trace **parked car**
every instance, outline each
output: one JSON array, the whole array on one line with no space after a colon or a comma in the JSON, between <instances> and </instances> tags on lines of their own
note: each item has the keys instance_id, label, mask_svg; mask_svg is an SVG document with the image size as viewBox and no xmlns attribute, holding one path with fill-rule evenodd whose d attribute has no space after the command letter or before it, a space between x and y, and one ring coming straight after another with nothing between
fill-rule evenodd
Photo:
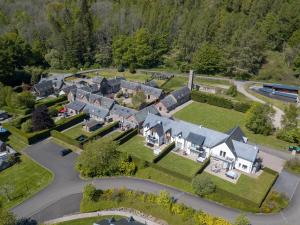
<instances>
[{"instance_id":1,"label":"parked car","mask_svg":"<svg viewBox=\"0 0 300 225\"><path fill-rule=\"evenodd\" d=\"M63 157L67 155L72 152L70 149L65 149L60 151L60 155Z\"/></svg>"},{"instance_id":2,"label":"parked car","mask_svg":"<svg viewBox=\"0 0 300 225\"><path fill-rule=\"evenodd\" d=\"M300 147L294 146L289 146L288 150L291 152L295 151L296 153L300 153Z\"/></svg>"}]
</instances>

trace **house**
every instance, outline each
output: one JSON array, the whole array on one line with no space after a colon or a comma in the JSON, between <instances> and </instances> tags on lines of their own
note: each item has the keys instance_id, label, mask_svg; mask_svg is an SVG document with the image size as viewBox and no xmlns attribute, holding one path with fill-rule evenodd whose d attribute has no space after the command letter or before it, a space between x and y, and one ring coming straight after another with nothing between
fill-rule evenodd
<instances>
[{"instance_id":1,"label":"house","mask_svg":"<svg viewBox=\"0 0 300 225\"><path fill-rule=\"evenodd\" d=\"M5 144L7 143L5 143L0 140L0 171L1 171L7 168L12 165L12 163L10 159L11 156L15 156L16 155L16 151L11 148L10 147Z\"/></svg>"},{"instance_id":2,"label":"house","mask_svg":"<svg viewBox=\"0 0 300 225\"><path fill-rule=\"evenodd\" d=\"M92 119L92 120L85 121L84 126L83 124L83 129L87 132L92 132L96 130L102 126L104 124L102 123L101 123L98 121Z\"/></svg>"},{"instance_id":3,"label":"house","mask_svg":"<svg viewBox=\"0 0 300 225\"><path fill-rule=\"evenodd\" d=\"M146 102L152 102L154 101L162 98L164 94L163 90L161 89L145 85L145 84L138 83L124 80L121 80L121 84L120 86L123 93L131 94L135 94L140 91L144 93L146 97Z\"/></svg>"},{"instance_id":4,"label":"house","mask_svg":"<svg viewBox=\"0 0 300 225\"><path fill-rule=\"evenodd\" d=\"M37 96L42 97L46 97L52 94L54 94L54 90L52 80L43 80L33 86L33 90Z\"/></svg>"},{"instance_id":5,"label":"house","mask_svg":"<svg viewBox=\"0 0 300 225\"><path fill-rule=\"evenodd\" d=\"M223 133L190 123L182 121L175 121L171 119L151 114L148 114L143 124L142 132L147 144L158 147L164 144L175 142L175 148L181 150L186 154L192 156L196 160L200 160L202 161L209 157L210 157L223 163L223 168L227 170L237 169L247 173L252 173L256 172L259 166L258 163L258 150L256 146L247 144L247 139L239 127L234 128L227 133Z\"/></svg>"},{"instance_id":6,"label":"house","mask_svg":"<svg viewBox=\"0 0 300 225\"><path fill-rule=\"evenodd\" d=\"M64 87L60 90L59 95L61 96L62 95L66 95L66 96L72 91L76 91L77 87L76 85L69 85Z\"/></svg>"},{"instance_id":7,"label":"house","mask_svg":"<svg viewBox=\"0 0 300 225\"><path fill-rule=\"evenodd\" d=\"M129 128L136 128L141 129L144 122L148 115L148 114L159 115L161 115L160 114L156 108L152 105L150 105L135 113L126 119L124 121L122 125L121 123L121 127L128 129Z\"/></svg>"},{"instance_id":8,"label":"house","mask_svg":"<svg viewBox=\"0 0 300 225\"><path fill-rule=\"evenodd\" d=\"M116 104L111 108L110 115L113 120L116 121L118 120L122 122L123 121L125 120L136 113L137 111L133 109L123 106Z\"/></svg>"},{"instance_id":9,"label":"house","mask_svg":"<svg viewBox=\"0 0 300 225\"><path fill-rule=\"evenodd\" d=\"M135 221L135 220L132 216L128 218L124 218L117 220L113 218L108 219L104 219L100 221L93 223L93 225L144 225L146 224L142 223Z\"/></svg>"},{"instance_id":10,"label":"house","mask_svg":"<svg viewBox=\"0 0 300 225\"><path fill-rule=\"evenodd\" d=\"M98 87L100 93L105 94L117 93L120 89L121 84L121 80L125 80L124 79L123 77L116 77L111 79L107 79L103 77L99 76L92 78L92 82Z\"/></svg>"},{"instance_id":11,"label":"house","mask_svg":"<svg viewBox=\"0 0 300 225\"><path fill-rule=\"evenodd\" d=\"M186 86L174 91L173 91L159 102L156 104L156 108L162 113L167 113L179 106L190 100L190 89Z\"/></svg>"}]
</instances>

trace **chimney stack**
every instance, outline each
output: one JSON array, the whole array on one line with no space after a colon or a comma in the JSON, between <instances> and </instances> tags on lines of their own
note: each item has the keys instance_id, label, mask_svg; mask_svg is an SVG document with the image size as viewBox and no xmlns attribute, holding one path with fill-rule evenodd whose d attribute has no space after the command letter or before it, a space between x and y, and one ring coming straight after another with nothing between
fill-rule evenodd
<instances>
[{"instance_id":1,"label":"chimney stack","mask_svg":"<svg viewBox=\"0 0 300 225\"><path fill-rule=\"evenodd\" d=\"M194 71L192 70L190 70L189 75L188 87L191 91L193 88L193 83L194 75Z\"/></svg>"}]
</instances>

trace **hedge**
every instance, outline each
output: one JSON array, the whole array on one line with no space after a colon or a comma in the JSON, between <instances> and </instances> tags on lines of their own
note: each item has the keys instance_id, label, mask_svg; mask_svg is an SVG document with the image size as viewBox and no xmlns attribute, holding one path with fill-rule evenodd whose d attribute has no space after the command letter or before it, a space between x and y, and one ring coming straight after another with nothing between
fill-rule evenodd
<instances>
[{"instance_id":1,"label":"hedge","mask_svg":"<svg viewBox=\"0 0 300 225\"><path fill-rule=\"evenodd\" d=\"M24 109L13 108L6 106L2 108L9 113L13 114L17 114L25 116L26 115L30 114L32 111L33 110L28 108Z\"/></svg>"},{"instance_id":2,"label":"hedge","mask_svg":"<svg viewBox=\"0 0 300 225\"><path fill-rule=\"evenodd\" d=\"M275 176L275 178L272 183L269 187L263 198L262 198L260 203L259 206L260 208L261 206L265 200L267 196L271 190L277 179L279 175L279 173L278 172L271 169L267 167L265 167L264 169L263 167L263 171L267 173L271 174Z\"/></svg>"},{"instance_id":3,"label":"hedge","mask_svg":"<svg viewBox=\"0 0 300 225\"><path fill-rule=\"evenodd\" d=\"M86 118L86 114L82 113L84 114L79 114L73 117L68 118L64 119L58 124L52 128L36 132L30 133L26 133L10 124L3 124L3 127L7 129L10 133L17 137L23 142L30 145L50 136L50 131L54 130L61 131L70 127L80 122L85 118ZM25 120L26 116L21 118L18 119L20 120L24 120L26 121L28 118ZM30 116L29 114L27 117Z\"/></svg>"},{"instance_id":4,"label":"hedge","mask_svg":"<svg viewBox=\"0 0 300 225\"><path fill-rule=\"evenodd\" d=\"M229 109L233 109L237 111L245 113L251 106L251 104L249 103L245 103L231 100L226 98L211 94L204 93L197 91L192 91L191 96L192 100L197 102L206 103L212 105Z\"/></svg>"},{"instance_id":5,"label":"hedge","mask_svg":"<svg viewBox=\"0 0 300 225\"><path fill-rule=\"evenodd\" d=\"M128 134L129 133L134 130L134 128L130 128L132 129L129 129L121 133L114 138L113 141L117 141Z\"/></svg>"},{"instance_id":6,"label":"hedge","mask_svg":"<svg viewBox=\"0 0 300 225\"><path fill-rule=\"evenodd\" d=\"M171 151L172 151L172 148L173 150L175 146L175 142L173 142L171 143L162 150L152 161L153 163L157 163L158 162Z\"/></svg>"},{"instance_id":7,"label":"hedge","mask_svg":"<svg viewBox=\"0 0 300 225\"><path fill-rule=\"evenodd\" d=\"M67 96L63 95L61 96L60 96L56 98L47 100L48 101L39 102L35 104L35 108L42 106L44 106L48 107L52 106L56 104L64 101L67 100Z\"/></svg>"},{"instance_id":8,"label":"hedge","mask_svg":"<svg viewBox=\"0 0 300 225\"><path fill-rule=\"evenodd\" d=\"M72 145L81 149L83 149L83 148L82 144L81 144L75 140L66 135L65 134L55 130L52 130L51 132L51 136L64 142L70 145Z\"/></svg>"},{"instance_id":9,"label":"hedge","mask_svg":"<svg viewBox=\"0 0 300 225\"><path fill-rule=\"evenodd\" d=\"M112 123L104 127L103 127L96 132L92 135L90 136L88 140L90 141L93 140L98 139L96 138L101 137L107 134L113 130L117 127L118 127L119 123L120 122L116 121Z\"/></svg>"},{"instance_id":10,"label":"hedge","mask_svg":"<svg viewBox=\"0 0 300 225\"><path fill-rule=\"evenodd\" d=\"M210 162L210 158L207 158L201 165L201 167L195 172L194 176L198 175L196 174L201 174L204 170L209 164Z\"/></svg>"},{"instance_id":11,"label":"hedge","mask_svg":"<svg viewBox=\"0 0 300 225\"><path fill-rule=\"evenodd\" d=\"M124 144L126 142L133 137L138 134L138 129L136 129L132 130L132 131L128 133L124 136L118 140L116 141L118 145Z\"/></svg>"}]
</instances>

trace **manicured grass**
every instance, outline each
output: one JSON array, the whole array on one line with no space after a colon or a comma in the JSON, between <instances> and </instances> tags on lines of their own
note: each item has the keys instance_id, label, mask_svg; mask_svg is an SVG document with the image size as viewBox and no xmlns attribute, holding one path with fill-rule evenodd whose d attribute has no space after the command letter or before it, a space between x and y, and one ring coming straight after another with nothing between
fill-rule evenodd
<instances>
[{"instance_id":1,"label":"manicured grass","mask_svg":"<svg viewBox=\"0 0 300 225\"><path fill-rule=\"evenodd\" d=\"M167 82L166 83L166 84L161 87L167 92L172 91L184 86L187 86L188 79L187 75L186 77L184 76L176 76L174 77Z\"/></svg>"},{"instance_id":2,"label":"manicured grass","mask_svg":"<svg viewBox=\"0 0 300 225\"><path fill-rule=\"evenodd\" d=\"M79 124L63 132L66 135L73 139L75 139L81 135L84 135L88 137L92 135L94 133L92 132L87 132L82 129L82 124Z\"/></svg>"},{"instance_id":3,"label":"manicured grass","mask_svg":"<svg viewBox=\"0 0 300 225\"><path fill-rule=\"evenodd\" d=\"M179 156L174 153L170 152L172 153L167 154L164 158L157 163L160 166L184 175L191 177L193 177L193 176L196 172L202 165L201 163L198 163L189 159Z\"/></svg>"},{"instance_id":4,"label":"manicured grass","mask_svg":"<svg viewBox=\"0 0 300 225\"><path fill-rule=\"evenodd\" d=\"M204 172L199 176L208 177L215 183L217 187L224 190L236 195L254 202L258 204L259 205L263 199L273 182L276 177L275 175L265 172L264 172L257 178L253 178L242 174L236 184L227 181L216 176L210 174L206 172Z\"/></svg>"},{"instance_id":5,"label":"manicured grass","mask_svg":"<svg viewBox=\"0 0 300 225\"><path fill-rule=\"evenodd\" d=\"M16 164L9 168L5 170L0 172L0 188L2 188L2 185L9 185L11 188L9 195L10 200L5 196L2 203L5 208L11 208L31 197L31 196L47 186L51 182L53 178L53 174L46 169L42 167L23 154L20 158L21 162Z\"/></svg>"},{"instance_id":6,"label":"manicured grass","mask_svg":"<svg viewBox=\"0 0 300 225\"><path fill-rule=\"evenodd\" d=\"M68 221L63 222L55 224L56 225L91 225L96 222L106 219L109 219L113 217L113 218L118 219L123 218L119 216L101 216L99 217L93 217L81 219L74 220Z\"/></svg>"},{"instance_id":7,"label":"manicured grass","mask_svg":"<svg viewBox=\"0 0 300 225\"><path fill-rule=\"evenodd\" d=\"M247 136L251 142L280 150L286 150L290 144L284 141L277 139L275 135L266 136L252 133L245 126L245 114L232 110L210 105L205 103L194 102L183 109L177 112L174 116L179 119L187 121L193 123L202 125L205 127L217 130L223 132L225 132L232 128L236 126L240 126Z\"/></svg>"},{"instance_id":8,"label":"manicured grass","mask_svg":"<svg viewBox=\"0 0 300 225\"><path fill-rule=\"evenodd\" d=\"M150 148L146 147L145 144L144 137L140 136L135 136L129 140L125 143L120 146L119 147L118 149L123 152L127 152L127 153L137 157L143 160L145 160L151 162L155 156L153 152Z\"/></svg>"},{"instance_id":9,"label":"manicured grass","mask_svg":"<svg viewBox=\"0 0 300 225\"><path fill-rule=\"evenodd\" d=\"M157 169L150 167L146 167L148 168L140 168L135 175L136 177L144 179L149 179L159 183L174 187L184 191L193 193L193 189L192 188L191 183L188 182L182 179L172 176L169 175Z\"/></svg>"}]
</instances>

